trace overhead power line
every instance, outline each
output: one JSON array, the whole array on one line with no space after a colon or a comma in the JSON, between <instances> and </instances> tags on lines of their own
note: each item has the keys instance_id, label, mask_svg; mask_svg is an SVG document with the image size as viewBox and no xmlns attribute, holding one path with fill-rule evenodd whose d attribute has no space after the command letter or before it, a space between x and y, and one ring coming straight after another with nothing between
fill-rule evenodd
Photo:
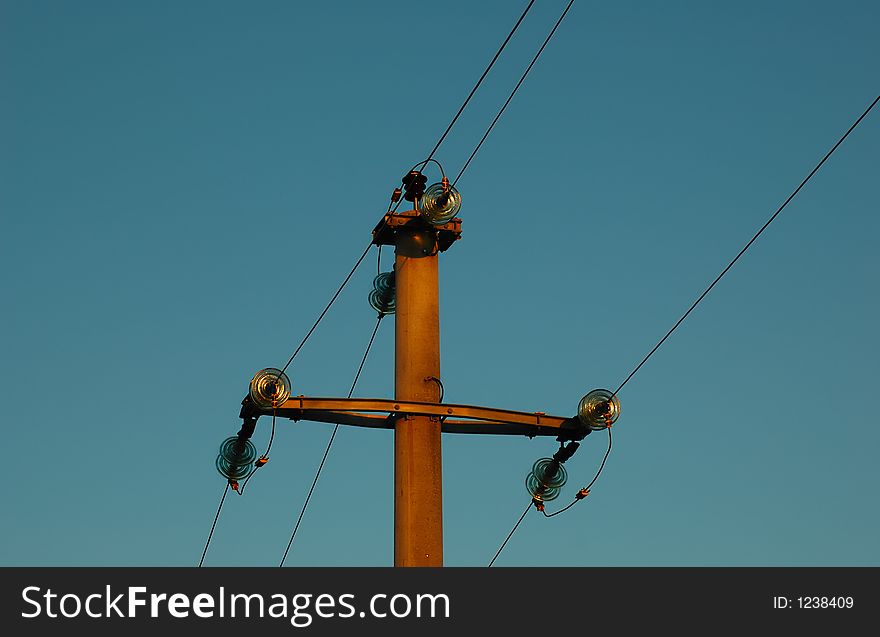
<instances>
[{"instance_id":1,"label":"overhead power line","mask_svg":"<svg viewBox=\"0 0 880 637\"><path fill-rule=\"evenodd\" d=\"M523 12L506 37L445 130L438 140L426 159L415 166L424 166L433 160L433 156L437 151L490 71L508 43L530 10L536 0L530 0ZM317 319L295 350L281 371L286 371L289 366L325 316L366 256L373 244L371 241L328 303L320 314ZM393 209L395 212L402 200L399 200Z\"/></svg>"},{"instance_id":2,"label":"overhead power line","mask_svg":"<svg viewBox=\"0 0 880 637\"><path fill-rule=\"evenodd\" d=\"M492 559L489 563L488 567L492 566L502 551L525 517L533 503L529 502L522 514Z\"/></svg>"},{"instance_id":3,"label":"overhead power line","mask_svg":"<svg viewBox=\"0 0 880 637\"><path fill-rule=\"evenodd\" d=\"M433 160L434 155L454 126L475 93L534 4L534 0L530 0L523 12L458 110L452 120L438 140L428 157L413 168L425 166ZM335 302L369 252L373 244L371 240L360 256L282 368L281 373L286 371ZM281 563L283 565L307 506L312 493L338 429L338 424L333 432L302 510ZM199 566L201 566L210 543L229 488L227 484L217 510ZM355 378L349 397L353 391L381 321L380 316ZM395 206L388 213L396 212L402 200L398 200ZM379 247L378 263L381 268L381 247ZM274 437L274 416L273 419L273 429L269 445ZM387 221L387 215L383 220L383 226ZM251 478L253 471L247 478Z\"/></svg>"},{"instance_id":4,"label":"overhead power line","mask_svg":"<svg viewBox=\"0 0 880 637\"><path fill-rule=\"evenodd\" d=\"M686 318L708 293L732 267L739 259L817 172L849 135L869 113L880 100L879 94L862 114L855 121L781 205L724 269L702 293L691 306L618 387L612 394L616 396L619 392ZM529 509L531 501L488 565L493 564L521 523ZM589 490L598 478L604 467L612 447L611 429L608 428L609 444L598 471L593 479L585 489ZM544 513L545 517L552 517L565 511L580 500L576 500L553 514Z\"/></svg>"},{"instance_id":5,"label":"overhead power line","mask_svg":"<svg viewBox=\"0 0 880 637\"><path fill-rule=\"evenodd\" d=\"M465 172L474 157L492 130L506 108L511 101L528 74L553 36L573 4L575 0L570 0L559 18L519 80L497 114L463 166L454 180L452 185L454 186Z\"/></svg>"},{"instance_id":6,"label":"overhead power line","mask_svg":"<svg viewBox=\"0 0 880 637\"><path fill-rule=\"evenodd\" d=\"M288 360L280 372L284 373L310 337L343 290L358 268L365 258L372 246L372 241L366 248L354 265L314 323Z\"/></svg>"},{"instance_id":7,"label":"overhead power line","mask_svg":"<svg viewBox=\"0 0 880 637\"><path fill-rule=\"evenodd\" d=\"M471 99L489 72L533 5L535 0L530 1L521 15L478 80L464 101L456 114L428 156L426 163L431 159L447 136Z\"/></svg>"},{"instance_id":8,"label":"overhead power line","mask_svg":"<svg viewBox=\"0 0 880 637\"><path fill-rule=\"evenodd\" d=\"M607 428L608 436L608 446L601 463L595 475L588 485L581 490L588 492L595 483L602 472L612 448L612 438L611 427ZM533 501L530 501L522 515L499 548L495 555L487 566L491 567L497 559L520 524L532 505ZM542 508L541 510L545 517L549 518L560 514L566 511L573 506L583 498L577 498L563 508L551 514L547 514Z\"/></svg>"},{"instance_id":9,"label":"overhead power line","mask_svg":"<svg viewBox=\"0 0 880 637\"><path fill-rule=\"evenodd\" d=\"M608 446L598 469L592 480L581 491L589 492L592 487L596 482L601 474L606 464L609 455L612 449L612 431L611 427L607 427L608 437ZM545 517L549 518L561 514L573 506L583 498L576 498L566 506L556 512L549 514L542 510Z\"/></svg>"},{"instance_id":10,"label":"overhead power line","mask_svg":"<svg viewBox=\"0 0 880 637\"><path fill-rule=\"evenodd\" d=\"M339 424L336 424L333 430L311 485L298 518L293 529L291 536L280 563L278 567L283 566L292 545L309 503L339 428ZM351 398L367 358L384 315L380 315L378 318L359 366L356 373L347 398Z\"/></svg>"},{"instance_id":11,"label":"overhead power line","mask_svg":"<svg viewBox=\"0 0 880 637\"><path fill-rule=\"evenodd\" d=\"M614 392L615 396L620 391L669 337L749 248L809 181L849 135L869 113L880 100L880 94L874 100L810 172L798 186L732 260L700 295L672 327L648 353L617 388Z\"/></svg>"},{"instance_id":12,"label":"overhead power line","mask_svg":"<svg viewBox=\"0 0 880 637\"><path fill-rule=\"evenodd\" d=\"M198 567L202 567L210 543L221 511L227 494L229 489L229 483L227 482L222 495L217 511L208 536L204 550L199 562Z\"/></svg>"}]
</instances>

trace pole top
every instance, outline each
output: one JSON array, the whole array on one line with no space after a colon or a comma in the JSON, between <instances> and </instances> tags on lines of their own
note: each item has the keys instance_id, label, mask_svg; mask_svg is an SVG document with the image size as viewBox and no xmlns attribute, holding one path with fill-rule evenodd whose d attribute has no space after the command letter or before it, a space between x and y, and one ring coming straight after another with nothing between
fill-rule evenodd
<instances>
[{"instance_id":1,"label":"pole top","mask_svg":"<svg viewBox=\"0 0 880 637\"><path fill-rule=\"evenodd\" d=\"M388 212L373 230L373 243L377 245L396 245L396 234L398 230L404 228L421 231L432 230L436 232L438 249L440 252L447 250L453 243L461 238L461 219L455 217L443 225L433 225L425 221L416 209L397 213Z\"/></svg>"}]
</instances>

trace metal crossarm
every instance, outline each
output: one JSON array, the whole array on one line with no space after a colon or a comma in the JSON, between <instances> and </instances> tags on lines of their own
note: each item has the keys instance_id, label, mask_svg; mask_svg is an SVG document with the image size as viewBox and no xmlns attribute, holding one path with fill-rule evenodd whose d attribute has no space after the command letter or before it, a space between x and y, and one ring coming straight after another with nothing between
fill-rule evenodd
<instances>
[{"instance_id":1,"label":"metal crossarm","mask_svg":"<svg viewBox=\"0 0 880 637\"><path fill-rule=\"evenodd\" d=\"M533 436L554 436L561 440L582 440L591 430L583 426L576 417L562 417L548 415L542 412L523 412L460 404L447 404L367 398L335 398L309 397L301 395L292 397L274 410L256 407L252 404L242 411L252 416L272 415L297 421L302 420L376 428L393 429L396 421L414 416L427 416L440 421L442 433L517 435Z\"/></svg>"}]
</instances>

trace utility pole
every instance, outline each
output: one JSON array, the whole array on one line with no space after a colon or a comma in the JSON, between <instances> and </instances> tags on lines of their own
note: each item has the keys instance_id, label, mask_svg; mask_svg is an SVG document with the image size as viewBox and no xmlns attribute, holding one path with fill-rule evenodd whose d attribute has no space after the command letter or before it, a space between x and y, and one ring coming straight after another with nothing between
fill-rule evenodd
<instances>
[{"instance_id":1,"label":"utility pole","mask_svg":"<svg viewBox=\"0 0 880 637\"><path fill-rule=\"evenodd\" d=\"M425 177L414 171L403 182L415 195L405 197L414 203L414 209L398 213L389 211L373 230L373 244L395 246L395 261L392 292L396 315L395 328L395 399L349 398L322 398L290 395L289 379L281 371L270 367L255 374L239 415L245 421L237 438L227 439L218 458L218 469L237 490L237 479L248 475L255 451L245 452L259 416L266 416L394 430L394 566L442 567L443 562L441 434L489 434L537 436L555 436L562 446L555 455L537 462L526 485L537 507L557 496L566 479L562 464L592 430L609 428L619 413L619 401L607 390L594 390L582 399L575 417L550 416L543 412L524 412L470 405L441 403L438 256L461 238L461 220L453 217L461 198L447 180L429 187L421 206L419 199ZM575 497L586 496L586 488Z\"/></svg>"},{"instance_id":2,"label":"utility pole","mask_svg":"<svg viewBox=\"0 0 880 637\"><path fill-rule=\"evenodd\" d=\"M395 400L439 403L440 352L439 323L438 250L436 229L414 217L410 225L401 227L395 233L396 314L395 321ZM442 528L442 490L441 425L438 417L409 415L396 419L394 440L394 566L443 566Z\"/></svg>"}]
</instances>

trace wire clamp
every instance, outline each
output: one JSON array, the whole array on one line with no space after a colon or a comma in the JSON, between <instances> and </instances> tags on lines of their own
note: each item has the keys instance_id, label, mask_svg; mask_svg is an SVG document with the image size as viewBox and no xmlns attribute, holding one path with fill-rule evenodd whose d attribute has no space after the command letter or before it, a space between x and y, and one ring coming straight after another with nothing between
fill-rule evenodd
<instances>
[{"instance_id":1,"label":"wire clamp","mask_svg":"<svg viewBox=\"0 0 880 637\"><path fill-rule=\"evenodd\" d=\"M581 488L575 495L575 499L577 500L581 500L588 496L590 492L590 490L586 488Z\"/></svg>"}]
</instances>

